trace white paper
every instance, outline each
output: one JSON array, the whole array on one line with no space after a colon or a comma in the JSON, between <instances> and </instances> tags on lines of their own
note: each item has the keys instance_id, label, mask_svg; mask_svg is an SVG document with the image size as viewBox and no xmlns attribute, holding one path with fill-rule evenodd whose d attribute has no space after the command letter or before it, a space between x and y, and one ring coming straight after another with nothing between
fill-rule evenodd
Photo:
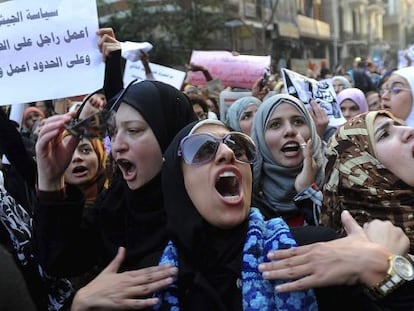
<instances>
[{"instance_id":1,"label":"white paper","mask_svg":"<svg viewBox=\"0 0 414 311\"><path fill-rule=\"evenodd\" d=\"M0 94L0 105L22 103L80 95L89 93L103 87L104 69L104 63L97 44L99 39L95 32L99 29L96 1L92 0L47 0L41 1L15 0L0 4Z\"/></svg>"},{"instance_id":2,"label":"white paper","mask_svg":"<svg viewBox=\"0 0 414 311\"><path fill-rule=\"evenodd\" d=\"M180 89L185 77L185 72L181 71L168 67L153 63L149 63L149 65L155 80L163 82L173 86L178 89ZM145 69L141 62L135 62L127 61L125 67L123 83L127 86L129 82L135 79L139 81L146 79Z\"/></svg>"},{"instance_id":3,"label":"white paper","mask_svg":"<svg viewBox=\"0 0 414 311\"><path fill-rule=\"evenodd\" d=\"M122 57L130 61L134 62L140 60L140 59L142 52L148 53L153 47L152 43L146 42L135 42L127 41L125 42L120 42L121 46L121 51Z\"/></svg>"},{"instance_id":4,"label":"white paper","mask_svg":"<svg viewBox=\"0 0 414 311\"><path fill-rule=\"evenodd\" d=\"M287 93L294 96L302 101L308 109L311 109L310 100L313 99L325 110L329 120L329 125L335 126L339 126L345 123L347 121L343 116L339 105L336 100L336 94L333 87L332 82L330 79L321 80L319 81L302 75L296 72L283 68L282 73L284 81L285 89Z\"/></svg>"}]
</instances>

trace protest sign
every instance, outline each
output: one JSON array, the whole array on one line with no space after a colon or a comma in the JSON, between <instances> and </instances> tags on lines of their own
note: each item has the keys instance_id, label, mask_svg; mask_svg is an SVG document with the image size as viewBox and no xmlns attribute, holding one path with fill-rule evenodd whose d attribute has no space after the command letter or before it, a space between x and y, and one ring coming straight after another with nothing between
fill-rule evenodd
<instances>
[{"instance_id":1,"label":"protest sign","mask_svg":"<svg viewBox=\"0 0 414 311\"><path fill-rule=\"evenodd\" d=\"M0 89L1 95L0 104L24 103L33 101L60 98L89 93L103 86L104 70L104 63L97 44L98 39L96 32L99 28L96 1L92 0L46 0L41 2L24 0L0 3Z\"/></svg>"},{"instance_id":2,"label":"protest sign","mask_svg":"<svg viewBox=\"0 0 414 311\"><path fill-rule=\"evenodd\" d=\"M333 126L338 126L342 124L346 121L342 114L340 107L336 100L336 95L330 79L319 80L312 79L293 71L284 68L282 71L284 81L285 89L287 93L294 96L302 101L308 109L311 109L310 102L311 100L315 100L326 112L329 120L329 124Z\"/></svg>"},{"instance_id":3,"label":"protest sign","mask_svg":"<svg viewBox=\"0 0 414 311\"><path fill-rule=\"evenodd\" d=\"M190 62L199 65L206 67L209 71L213 79L219 79L224 87L236 87L250 89L257 80L262 77L264 72L269 69L271 60L270 56L238 55L234 55L230 52L224 51L202 51L194 50L191 55ZM200 72L190 72L190 83L194 85L205 85L206 81L203 74Z\"/></svg>"},{"instance_id":4,"label":"protest sign","mask_svg":"<svg viewBox=\"0 0 414 311\"><path fill-rule=\"evenodd\" d=\"M153 63L149 63L149 65L155 80L163 82L173 86L178 89L180 89L185 77L186 73L172 68ZM136 79L139 81L146 79L145 69L141 61L133 62L128 60L126 63L125 68L123 81L126 86L132 80Z\"/></svg>"}]
</instances>

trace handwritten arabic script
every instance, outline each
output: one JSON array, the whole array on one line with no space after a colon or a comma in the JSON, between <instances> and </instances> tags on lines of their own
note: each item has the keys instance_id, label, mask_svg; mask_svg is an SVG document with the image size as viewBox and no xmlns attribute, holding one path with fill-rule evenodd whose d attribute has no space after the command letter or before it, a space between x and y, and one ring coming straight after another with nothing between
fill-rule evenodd
<instances>
[{"instance_id":1,"label":"handwritten arabic script","mask_svg":"<svg viewBox=\"0 0 414 311\"><path fill-rule=\"evenodd\" d=\"M58 45L63 44L69 44L74 40L86 39L89 35L87 26L77 31L75 31L68 29L62 35L54 32L40 34L33 39L23 35L22 39L17 42L13 42L12 39L4 39L0 44L0 52L10 50L20 51L24 48L41 48L50 46L52 44ZM18 73L28 72L31 70L42 72L46 69L61 67L66 66L66 68L72 68L77 65L82 64L89 66L91 62L89 55L80 55L76 54L73 58L62 61L62 56L56 56L55 58L48 60L27 61L18 64L10 63L6 75L10 77ZM0 78L3 78L3 68L0 67ZM62 36L63 40L60 39Z\"/></svg>"},{"instance_id":2,"label":"handwritten arabic script","mask_svg":"<svg viewBox=\"0 0 414 311\"><path fill-rule=\"evenodd\" d=\"M57 9L53 11L44 11L41 7L39 10L35 12L31 12L31 11L27 9L26 12L28 13L24 13L21 11L17 11L16 14L11 15L7 17L2 17L4 16L0 15L0 27L4 25L8 27L12 26L18 23L26 21L32 21L38 19L44 19L48 20L50 17L54 17L59 15Z\"/></svg>"},{"instance_id":3,"label":"handwritten arabic script","mask_svg":"<svg viewBox=\"0 0 414 311\"><path fill-rule=\"evenodd\" d=\"M98 46L98 37L95 30L99 29L96 0L74 0L68 1L44 0L40 3L33 1L8 1L0 3L0 87L3 95L0 105L5 104L26 102L43 99L63 97L84 94L102 87L104 70L104 64ZM59 82L63 79L71 83L66 83L64 88ZM24 92L17 91L22 85L26 86ZM73 6L80 9L73 11Z\"/></svg>"},{"instance_id":4,"label":"handwritten arabic script","mask_svg":"<svg viewBox=\"0 0 414 311\"><path fill-rule=\"evenodd\" d=\"M73 40L86 39L89 37L88 31L88 27L85 27L79 31L73 31L69 29L62 35L53 31L49 33L45 34L39 34L33 39L29 37L23 36L21 41L17 42L13 42L12 39L5 39L2 41L0 41L0 51L4 51L13 49L19 51L27 47L32 47L34 42L39 47L49 46L50 44L61 45L61 36L66 44L70 44Z\"/></svg>"},{"instance_id":5,"label":"handwritten arabic script","mask_svg":"<svg viewBox=\"0 0 414 311\"><path fill-rule=\"evenodd\" d=\"M31 65L28 61L20 65L15 65L9 64L9 67L6 72L9 77L14 76L12 75L25 72L29 72L30 70L42 72L47 69L62 67L66 66L66 68L72 68L77 65L83 64L89 66L91 62L89 54L84 56L76 54L74 59L69 60L64 63L60 56L53 59L33 62ZM3 70L0 66L0 78L4 77L3 76Z\"/></svg>"}]
</instances>

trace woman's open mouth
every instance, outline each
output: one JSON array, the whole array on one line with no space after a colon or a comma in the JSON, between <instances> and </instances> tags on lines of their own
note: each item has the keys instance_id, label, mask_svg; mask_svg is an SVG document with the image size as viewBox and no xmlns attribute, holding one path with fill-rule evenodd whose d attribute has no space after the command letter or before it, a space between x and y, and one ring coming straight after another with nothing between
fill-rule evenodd
<instances>
[{"instance_id":1,"label":"woman's open mouth","mask_svg":"<svg viewBox=\"0 0 414 311\"><path fill-rule=\"evenodd\" d=\"M240 184L238 176L233 172L231 171L225 171L220 174L216 180L215 187L218 193L227 201L238 201L240 198Z\"/></svg>"},{"instance_id":2,"label":"woman's open mouth","mask_svg":"<svg viewBox=\"0 0 414 311\"><path fill-rule=\"evenodd\" d=\"M88 168L84 166L76 166L72 171L72 175L76 177L82 177L86 175L88 171Z\"/></svg>"}]
</instances>

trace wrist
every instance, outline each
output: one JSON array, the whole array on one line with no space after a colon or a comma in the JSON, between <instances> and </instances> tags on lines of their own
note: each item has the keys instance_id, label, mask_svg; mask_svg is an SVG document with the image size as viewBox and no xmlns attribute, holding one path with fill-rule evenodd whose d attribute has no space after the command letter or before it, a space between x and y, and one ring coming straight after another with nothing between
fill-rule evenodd
<instances>
[{"instance_id":1,"label":"wrist","mask_svg":"<svg viewBox=\"0 0 414 311\"><path fill-rule=\"evenodd\" d=\"M78 290L80 291L77 291L72 302L70 311L85 311L90 309L89 305L88 304L88 300L86 299L84 299L82 289Z\"/></svg>"},{"instance_id":2,"label":"wrist","mask_svg":"<svg viewBox=\"0 0 414 311\"><path fill-rule=\"evenodd\" d=\"M360 264L358 265L360 270L360 282L369 287L375 286L377 284L382 281L387 274L389 267L390 258L392 255L387 249L378 245L374 245L369 248L370 251L364 253L364 256L360 256Z\"/></svg>"},{"instance_id":3,"label":"wrist","mask_svg":"<svg viewBox=\"0 0 414 311\"><path fill-rule=\"evenodd\" d=\"M388 266L387 273L384 278L372 286L369 287L369 293L373 295L375 299L380 299L388 295L393 292L406 282L414 280L414 269L413 264L410 259L404 256L392 254L388 259Z\"/></svg>"},{"instance_id":4,"label":"wrist","mask_svg":"<svg viewBox=\"0 0 414 311\"><path fill-rule=\"evenodd\" d=\"M319 191L319 188L315 181L311 183L307 182L306 183L300 184L295 185L295 188L297 192L297 194L303 193L306 190L310 188L314 190L315 191Z\"/></svg>"},{"instance_id":5,"label":"wrist","mask_svg":"<svg viewBox=\"0 0 414 311\"><path fill-rule=\"evenodd\" d=\"M47 181L41 178L39 178L38 183L38 187L37 185L38 190L48 192L61 191L63 188L64 190L64 179L62 178L58 180L47 180Z\"/></svg>"}]
</instances>

